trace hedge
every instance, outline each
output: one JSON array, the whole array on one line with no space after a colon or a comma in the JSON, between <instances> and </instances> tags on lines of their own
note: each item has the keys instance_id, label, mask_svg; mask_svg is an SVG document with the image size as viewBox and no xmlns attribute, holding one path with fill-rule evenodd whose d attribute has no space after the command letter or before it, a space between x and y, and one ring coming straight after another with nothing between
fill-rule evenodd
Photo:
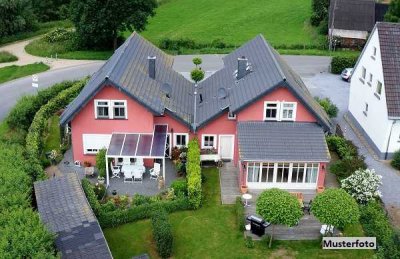
<instances>
[{"instance_id":1,"label":"hedge","mask_svg":"<svg viewBox=\"0 0 400 259\"><path fill-rule=\"evenodd\" d=\"M47 127L47 123L49 118L56 112L61 109L67 106L79 93L82 89L86 83L87 79L85 79L75 83L69 88L65 90L60 93L46 104L42 106L36 114L28 131L26 138L26 150L28 159L32 165L34 170L31 170L31 173L34 179L38 179L43 178L44 173L40 163L39 159L42 153L43 144L43 136Z\"/></svg>"},{"instance_id":2,"label":"hedge","mask_svg":"<svg viewBox=\"0 0 400 259\"><path fill-rule=\"evenodd\" d=\"M200 150L199 145L197 139L191 139L188 144L187 163L186 165L188 189L188 197L190 205L195 209L199 208L201 204L202 194L202 180L201 176L200 157Z\"/></svg>"},{"instance_id":3,"label":"hedge","mask_svg":"<svg viewBox=\"0 0 400 259\"><path fill-rule=\"evenodd\" d=\"M39 91L37 95L32 95L24 96L18 100L17 104L13 107L6 119L9 126L14 129L19 129L28 130L37 111L44 105L49 101L56 96L62 91L71 87L75 82L73 81L64 81L49 88Z\"/></svg>"},{"instance_id":4,"label":"hedge","mask_svg":"<svg viewBox=\"0 0 400 259\"><path fill-rule=\"evenodd\" d=\"M158 209L153 211L151 218L153 232L153 236L156 243L158 253L161 258L168 258L172 255L173 238L171 226L168 220L168 216L167 212L163 209Z\"/></svg>"},{"instance_id":5,"label":"hedge","mask_svg":"<svg viewBox=\"0 0 400 259\"><path fill-rule=\"evenodd\" d=\"M0 258L56 258L56 253L53 245L55 237L40 220L38 213L31 208L32 184L32 180L25 169L29 167L29 163L24 159L24 148L20 145L12 145L0 142L0 198Z\"/></svg>"},{"instance_id":6,"label":"hedge","mask_svg":"<svg viewBox=\"0 0 400 259\"><path fill-rule=\"evenodd\" d=\"M339 74L346 68L353 68L355 65L358 59L358 56L333 56L331 62L331 72L335 74Z\"/></svg>"},{"instance_id":7,"label":"hedge","mask_svg":"<svg viewBox=\"0 0 400 259\"><path fill-rule=\"evenodd\" d=\"M391 166L398 170L400 170L400 150L396 150L398 151L395 151L391 162Z\"/></svg>"},{"instance_id":8,"label":"hedge","mask_svg":"<svg viewBox=\"0 0 400 259\"><path fill-rule=\"evenodd\" d=\"M326 139L328 146L329 150L337 153L340 160L337 161L331 164L329 168L330 172L338 176L339 179L343 179L349 176L357 170L360 169L366 169L367 167L364 156L359 155L358 149L353 142L342 137L333 135L331 136L327 136Z\"/></svg>"},{"instance_id":9,"label":"hedge","mask_svg":"<svg viewBox=\"0 0 400 259\"><path fill-rule=\"evenodd\" d=\"M400 242L399 237L396 233L392 227L390 222L384 210L380 204L376 201L372 201L365 205L360 205L360 211L361 213L360 222L362 225L365 232L366 236L376 237L378 246L378 253L377 251L378 258L400 258Z\"/></svg>"},{"instance_id":10,"label":"hedge","mask_svg":"<svg viewBox=\"0 0 400 259\"><path fill-rule=\"evenodd\" d=\"M242 232L245 230L245 211L241 197L237 197L236 199L235 206L236 218L239 231Z\"/></svg>"},{"instance_id":11,"label":"hedge","mask_svg":"<svg viewBox=\"0 0 400 259\"><path fill-rule=\"evenodd\" d=\"M177 198L176 200L168 201L161 201L150 203L146 203L141 205L135 206L125 209L112 208L111 210L106 204L100 204L98 200L91 184L87 179L83 179L82 182L83 189L85 193L89 203L97 217L100 224L102 228L115 227L127 223L150 218L154 210L162 208L169 213L177 211L186 210L192 209L189 203L187 198Z\"/></svg>"}]
</instances>

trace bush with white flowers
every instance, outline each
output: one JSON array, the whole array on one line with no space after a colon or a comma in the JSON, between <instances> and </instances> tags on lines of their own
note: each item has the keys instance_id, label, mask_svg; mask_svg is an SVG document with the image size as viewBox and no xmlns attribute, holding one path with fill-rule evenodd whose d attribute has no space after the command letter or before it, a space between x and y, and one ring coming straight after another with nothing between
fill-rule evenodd
<instances>
[{"instance_id":1,"label":"bush with white flowers","mask_svg":"<svg viewBox=\"0 0 400 259\"><path fill-rule=\"evenodd\" d=\"M355 171L352 175L345 179L341 181L341 187L360 203L366 203L371 200L375 198L382 196L378 188L382 183L381 179L383 179L381 175L376 174L374 169L366 169L364 170L359 170Z\"/></svg>"}]
</instances>

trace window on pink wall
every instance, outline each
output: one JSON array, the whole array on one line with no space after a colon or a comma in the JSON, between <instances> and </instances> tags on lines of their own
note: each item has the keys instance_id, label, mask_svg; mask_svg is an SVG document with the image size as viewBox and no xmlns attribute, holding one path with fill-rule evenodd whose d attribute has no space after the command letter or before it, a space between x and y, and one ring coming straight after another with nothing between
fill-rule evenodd
<instances>
[{"instance_id":1,"label":"window on pink wall","mask_svg":"<svg viewBox=\"0 0 400 259\"><path fill-rule=\"evenodd\" d=\"M207 135L203 134L202 137L202 141L201 148L204 149L209 149L216 148L216 135Z\"/></svg>"},{"instance_id":2,"label":"window on pink wall","mask_svg":"<svg viewBox=\"0 0 400 259\"><path fill-rule=\"evenodd\" d=\"M275 121L295 121L296 115L297 103L295 102L270 102L268 101L264 103L264 120Z\"/></svg>"},{"instance_id":3,"label":"window on pink wall","mask_svg":"<svg viewBox=\"0 0 400 259\"><path fill-rule=\"evenodd\" d=\"M95 105L95 118L98 119L127 119L127 101L125 100L96 100L94 101Z\"/></svg>"}]
</instances>

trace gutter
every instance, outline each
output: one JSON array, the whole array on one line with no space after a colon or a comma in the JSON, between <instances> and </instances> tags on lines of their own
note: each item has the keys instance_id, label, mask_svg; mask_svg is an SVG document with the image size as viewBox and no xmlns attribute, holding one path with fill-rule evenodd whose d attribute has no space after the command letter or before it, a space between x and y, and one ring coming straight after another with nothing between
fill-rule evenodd
<instances>
[{"instance_id":1,"label":"gutter","mask_svg":"<svg viewBox=\"0 0 400 259\"><path fill-rule=\"evenodd\" d=\"M398 120L393 120L393 121L390 131L388 139L387 144L385 155L385 160L387 160L388 155L388 151L390 143L392 132L393 128L397 121Z\"/></svg>"}]
</instances>

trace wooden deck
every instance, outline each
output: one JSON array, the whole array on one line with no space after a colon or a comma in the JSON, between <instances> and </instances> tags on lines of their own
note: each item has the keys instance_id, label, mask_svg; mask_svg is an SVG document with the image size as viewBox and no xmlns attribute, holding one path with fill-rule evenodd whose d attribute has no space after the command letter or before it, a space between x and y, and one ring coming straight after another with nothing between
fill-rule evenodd
<instances>
[{"instance_id":1,"label":"wooden deck","mask_svg":"<svg viewBox=\"0 0 400 259\"><path fill-rule=\"evenodd\" d=\"M320 238L320 234L321 224L314 216L306 213L302 218L297 226L291 227L280 225L276 225L274 233L274 239L281 240L314 240ZM258 196L262 190L259 192L250 191L253 197L250 203L250 207L246 207L245 211L246 217L249 215L256 215L256 207L255 202ZM304 197L304 201L307 202L312 199L316 196L316 192L312 190L288 190L291 192L302 192ZM262 239L259 237L254 235L249 231L245 231L245 236L252 236L254 240ZM270 235L272 231L272 226L268 226L266 230L266 235Z\"/></svg>"}]
</instances>

